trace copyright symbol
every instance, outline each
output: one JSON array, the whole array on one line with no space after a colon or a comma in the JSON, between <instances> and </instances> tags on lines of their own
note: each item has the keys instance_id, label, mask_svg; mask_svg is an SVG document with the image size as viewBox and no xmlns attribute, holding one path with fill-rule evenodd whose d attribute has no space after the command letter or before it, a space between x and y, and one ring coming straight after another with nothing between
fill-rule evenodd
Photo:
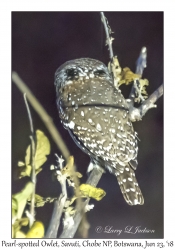
<instances>
[{"instance_id":1,"label":"copyright symbol","mask_svg":"<svg viewBox=\"0 0 175 250\"><path fill-rule=\"evenodd\" d=\"M95 229L95 230L97 233L101 233L103 230L104 229L100 226L97 226Z\"/></svg>"}]
</instances>

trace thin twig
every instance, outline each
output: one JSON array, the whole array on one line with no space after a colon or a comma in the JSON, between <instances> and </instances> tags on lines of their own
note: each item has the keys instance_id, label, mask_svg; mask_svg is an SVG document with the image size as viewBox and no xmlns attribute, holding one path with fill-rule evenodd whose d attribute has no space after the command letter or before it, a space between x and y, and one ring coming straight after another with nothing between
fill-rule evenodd
<instances>
[{"instance_id":1,"label":"thin twig","mask_svg":"<svg viewBox=\"0 0 175 250\"><path fill-rule=\"evenodd\" d=\"M114 55L113 56L112 42L111 38L109 34L109 30L106 22L106 18L103 12L101 12L101 17L104 27L106 35L106 38L107 44L109 48L110 57L111 61L112 62Z\"/></svg>"},{"instance_id":2,"label":"thin twig","mask_svg":"<svg viewBox=\"0 0 175 250\"><path fill-rule=\"evenodd\" d=\"M30 213L30 219L29 226L31 227L33 224L35 220L35 199L36 185L36 181L35 164L35 152L36 146L35 148L34 131L33 122L29 106L27 101L26 94L25 92L24 94L24 99L27 110L28 115L30 124L30 128L32 135L30 136L31 142L31 156L32 161L31 164L32 168L31 173L31 179L34 185L33 186L33 191L31 196Z\"/></svg>"},{"instance_id":3,"label":"thin twig","mask_svg":"<svg viewBox=\"0 0 175 250\"><path fill-rule=\"evenodd\" d=\"M154 103L163 95L163 84L159 86L159 88L152 93L147 100L145 100L139 108L140 110L141 116L143 117L149 109L157 107Z\"/></svg>"},{"instance_id":4,"label":"thin twig","mask_svg":"<svg viewBox=\"0 0 175 250\"><path fill-rule=\"evenodd\" d=\"M70 153L63 140L56 127L53 122L51 117L49 116L45 110L26 85L18 75L16 72L12 72L12 79L14 83L15 83L22 93L26 93L28 99L30 103L39 115L42 120L50 133L53 139L63 155L66 160L69 157Z\"/></svg>"},{"instance_id":5,"label":"thin twig","mask_svg":"<svg viewBox=\"0 0 175 250\"><path fill-rule=\"evenodd\" d=\"M86 205L88 204L90 199L88 198L84 203L83 201L82 206L77 209L75 214L74 217L74 225L68 228L64 229L63 230L63 231L59 238L73 238L75 234L82 219ZM98 166L95 166L92 171L86 183L91 185L95 187L96 187L104 171L103 169Z\"/></svg>"},{"instance_id":6,"label":"thin twig","mask_svg":"<svg viewBox=\"0 0 175 250\"><path fill-rule=\"evenodd\" d=\"M154 103L163 95L163 83L161 86L150 95L148 99L143 102L139 108L135 108L131 103L128 104L129 108L129 112L130 120L133 122L137 121L142 120L142 118L146 113L149 109L157 107Z\"/></svg>"},{"instance_id":7,"label":"thin twig","mask_svg":"<svg viewBox=\"0 0 175 250\"><path fill-rule=\"evenodd\" d=\"M142 76L144 69L145 68L147 67L147 49L146 47L142 47L139 57L137 60L136 65L136 74L140 74L138 75Z\"/></svg>"},{"instance_id":8,"label":"thin twig","mask_svg":"<svg viewBox=\"0 0 175 250\"><path fill-rule=\"evenodd\" d=\"M135 90L137 90L138 92L137 85L137 81L139 80L135 80L132 87L129 97L128 102L129 112L130 120L133 122L137 121L142 120L142 118L146 113L149 109L154 108L157 106L154 104L163 94L163 84L155 91L150 95L148 99L144 101L142 98L142 103L139 108L135 108L134 106ZM142 47L140 54L137 60L136 69L136 74L140 75L140 77L142 76L144 68L146 68L147 64L147 51L146 47Z\"/></svg>"},{"instance_id":9,"label":"thin twig","mask_svg":"<svg viewBox=\"0 0 175 250\"><path fill-rule=\"evenodd\" d=\"M146 47L142 47L141 51L136 63L136 69L135 73L141 76L142 76L144 68L146 68L147 64L147 51ZM129 98L132 102L134 105L135 92L135 88L137 85L133 83L129 97Z\"/></svg>"},{"instance_id":10,"label":"thin twig","mask_svg":"<svg viewBox=\"0 0 175 250\"><path fill-rule=\"evenodd\" d=\"M24 99L28 114L30 125L30 129L33 136L34 134L33 122L32 119L31 114L27 100L26 93L24 93Z\"/></svg>"},{"instance_id":11,"label":"thin twig","mask_svg":"<svg viewBox=\"0 0 175 250\"><path fill-rule=\"evenodd\" d=\"M30 220L30 226L29 224L30 228L33 224L35 220L35 201L36 185L36 180L35 165L35 147L36 149L35 145L34 138L33 136L30 136L31 142L32 159L32 163L31 178L32 182L34 183L33 190L31 197L30 211L31 217L32 219L33 217L33 221Z\"/></svg>"}]
</instances>

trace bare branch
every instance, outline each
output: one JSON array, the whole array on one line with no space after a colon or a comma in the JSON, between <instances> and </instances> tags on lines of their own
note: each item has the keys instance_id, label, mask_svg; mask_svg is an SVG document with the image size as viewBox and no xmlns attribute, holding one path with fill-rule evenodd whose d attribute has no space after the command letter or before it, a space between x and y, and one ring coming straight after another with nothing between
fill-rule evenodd
<instances>
[{"instance_id":1,"label":"bare branch","mask_svg":"<svg viewBox=\"0 0 175 250\"><path fill-rule=\"evenodd\" d=\"M73 238L75 234L82 219L86 205L88 204L90 199L89 198L84 202L83 202L81 207L77 208L77 210L74 216L74 225L72 227L66 228L63 231L59 238ZM91 185L95 187L98 183L101 178L102 175L104 171L102 168L96 165L95 165L86 183Z\"/></svg>"},{"instance_id":2,"label":"bare branch","mask_svg":"<svg viewBox=\"0 0 175 250\"><path fill-rule=\"evenodd\" d=\"M53 122L51 117L50 117L42 106L33 94L22 80L18 75L16 72L12 72L12 79L14 83L15 83L22 93L26 93L29 101L40 117L43 121L45 125L50 133L53 139L60 150L65 159L66 159L69 157L70 153L63 140L56 127Z\"/></svg>"},{"instance_id":3,"label":"bare branch","mask_svg":"<svg viewBox=\"0 0 175 250\"><path fill-rule=\"evenodd\" d=\"M109 34L109 30L106 20L107 20L103 12L101 12L101 19L103 23L106 35L106 38L107 44L109 48L110 58L112 62L113 57L114 57L113 53L112 44L112 39Z\"/></svg>"},{"instance_id":4,"label":"bare branch","mask_svg":"<svg viewBox=\"0 0 175 250\"><path fill-rule=\"evenodd\" d=\"M136 74L140 74L138 75L142 76L144 68L148 67L147 66L147 51L146 47L142 47L139 57L137 60L136 67Z\"/></svg>"},{"instance_id":5,"label":"bare branch","mask_svg":"<svg viewBox=\"0 0 175 250\"><path fill-rule=\"evenodd\" d=\"M97 186L98 182L99 182L101 177L104 172L104 170L102 168L97 165L95 165L92 171L89 176L87 182L86 180L86 184L89 184L95 187Z\"/></svg>"},{"instance_id":6,"label":"bare branch","mask_svg":"<svg viewBox=\"0 0 175 250\"><path fill-rule=\"evenodd\" d=\"M34 137L32 136L30 136L31 141L31 145L32 159L32 164L31 179L34 184L33 189L32 196L31 194L31 199L30 210L31 218L33 218L33 221L30 220L30 228L33 224L35 219L34 220L35 216L35 200L36 184L36 179L35 164L35 147L36 149L35 144Z\"/></svg>"},{"instance_id":7,"label":"bare branch","mask_svg":"<svg viewBox=\"0 0 175 250\"><path fill-rule=\"evenodd\" d=\"M28 114L30 124L30 128L32 135L34 135L34 131L32 118L29 106L27 100L26 93L24 93L24 99Z\"/></svg>"},{"instance_id":8,"label":"bare branch","mask_svg":"<svg viewBox=\"0 0 175 250\"><path fill-rule=\"evenodd\" d=\"M127 101L130 101L128 104L129 108L129 115L132 122L138 121L142 119L142 118L146 113L149 109L154 108L157 106L154 104L163 94L163 83L161 86L150 95L148 99L143 102L139 108L135 108L133 105L130 99Z\"/></svg>"},{"instance_id":9,"label":"bare branch","mask_svg":"<svg viewBox=\"0 0 175 250\"><path fill-rule=\"evenodd\" d=\"M129 99L127 99L129 109L129 113L131 121L133 122L137 121L142 120L142 118L146 113L149 109L154 108L157 106L154 104L163 94L163 84L152 94L151 94L147 100L145 100L140 96L142 103L139 108L135 108L134 105L135 91L139 92L137 85L137 81L139 80L135 80L132 87L129 97ZM136 74L142 76L144 68L147 66L147 51L146 47L142 47L140 54L137 60L136 70Z\"/></svg>"},{"instance_id":10,"label":"bare branch","mask_svg":"<svg viewBox=\"0 0 175 250\"><path fill-rule=\"evenodd\" d=\"M136 71L135 73L141 76L142 76L144 68L146 68L147 64L147 51L146 47L142 47L141 51L136 63ZM134 104L135 93L135 89L137 85L133 83L133 85L130 93L129 98L132 102Z\"/></svg>"},{"instance_id":11,"label":"bare branch","mask_svg":"<svg viewBox=\"0 0 175 250\"><path fill-rule=\"evenodd\" d=\"M141 116L143 117L149 109L154 108L157 106L154 104L163 94L163 83L159 88L152 93L147 100L145 100L139 108L140 110Z\"/></svg>"},{"instance_id":12,"label":"bare branch","mask_svg":"<svg viewBox=\"0 0 175 250\"><path fill-rule=\"evenodd\" d=\"M36 146L35 148L34 132L33 123L31 114L29 106L27 101L26 94L25 92L24 95L24 99L27 110L28 115L30 124L30 128L32 135L30 136L31 142L31 156L32 161L31 164L32 168L31 175L31 181L32 181L34 185L33 186L33 191L31 197L30 211L29 224L30 228L32 226L35 220L35 199L36 185L36 181L35 164L35 152Z\"/></svg>"},{"instance_id":13,"label":"bare branch","mask_svg":"<svg viewBox=\"0 0 175 250\"><path fill-rule=\"evenodd\" d=\"M54 202L54 207L51 220L50 221L49 226L46 233L45 238L57 238L58 229L60 224L60 221L63 211L67 197L66 182L66 177L62 176L62 181L60 181L61 186L62 190L62 193L57 201Z\"/></svg>"}]
</instances>

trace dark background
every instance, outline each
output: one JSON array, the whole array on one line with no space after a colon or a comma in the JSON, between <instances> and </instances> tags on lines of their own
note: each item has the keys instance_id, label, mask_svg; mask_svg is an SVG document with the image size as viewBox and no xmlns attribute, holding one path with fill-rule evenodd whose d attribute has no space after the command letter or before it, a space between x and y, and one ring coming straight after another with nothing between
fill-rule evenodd
<instances>
[{"instance_id":1,"label":"dark background","mask_svg":"<svg viewBox=\"0 0 175 250\"><path fill-rule=\"evenodd\" d=\"M86 170L90 159L74 143L67 132L62 126L59 119L55 101L54 76L55 71L60 65L69 60L84 57L97 59L107 64L109 60L109 54L105 42L105 36L101 22L99 12L12 12L12 70L18 73L41 103L52 118L74 158L78 169L84 176L82 182L86 181ZM104 174L98 185L106 191L106 196L99 202L91 200L95 207L87 215L90 225L89 238L163 238L163 115L163 98L160 98L157 103L158 107L149 111L142 121L133 124L141 141L139 142L138 167L136 174L138 181L145 199L145 204L141 206L128 206L124 200L115 177L108 173ZM163 12L104 12L114 33L113 51L118 57L122 67L129 66L134 72L136 60L142 46L146 46L148 51L147 67L144 72L144 77L151 81L147 91L150 95L163 81ZM28 117L22 95L16 86L12 83L12 170L13 178L19 160L24 161L25 151L30 142L29 137L30 131ZM35 129L40 129L49 137L51 144L51 154L42 172L38 175L37 192L43 196L58 196L60 190L59 183L52 181L52 174L49 168L51 164L56 164L54 153L60 153L43 123L35 111L31 108L32 115ZM104 227L109 225L115 229L124 229L129 225L135 227L139 226L143 229L155 230L155 233L145 233L129 234L123 233L119 236L114 233L96 233L95 229L98 225ZM36 219L42 220L47 228L52 212L53 204L48 204L44 207L37 209ZM12 179L12 193L20 191L27 179L16 180ZM126 98L130 89L121 87ZM81 237L77 233L75 237Z\"/></svg>"}]
</instances>

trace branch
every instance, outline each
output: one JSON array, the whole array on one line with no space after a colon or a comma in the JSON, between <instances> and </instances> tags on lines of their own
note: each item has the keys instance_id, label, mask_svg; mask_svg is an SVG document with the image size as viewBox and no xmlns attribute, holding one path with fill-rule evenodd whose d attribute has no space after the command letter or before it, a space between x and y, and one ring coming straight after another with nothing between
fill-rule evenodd
<instances>
[{"instance_id":1,"label":"branch","mask_svg":"<svg viewBox=\"0 0 175 250\"><path fill-rule=\"evenodd\" d=\"M77 210L74 216L74 225L68 228L64 228L62 233L59 238L73 238L75 234L82 219L83 215L85 212L85 208L87 204L88 204L90 199L89 198L84 202L83 202L81 207L77 208ZM96 165L95 165L86 183L91 185L95 187L98 183L101 178L102 175L104 171L103 169Z\"/></svg>"},{"instance_id":2,"label":"branch","mask_svg":"<svg viewBox=\"0 0 175 250\"><path fill-rule=\"evenodd\" d=\"M163 85L164 84L160 85L160 87L151 94L147 100L145 100L139 108L142 118L143 117L149 109L157 107L158 106L154 104L163 94Z\"/></svg>"},{"instance_id":3,"label":"branch","mask_svg":"<svg viewBox=\"0 0 175 250\"><path fill-rule=\"evenodd\" d=\"M144 68L148 67L147 66L147 51L146 47L142 47L139 57L137 60L136 65L136 74L140 74L138 75L142 76Z\"/></svg>"},{"instance_id":4,"label":"branch","mask_svg":"<svg viewBox=\"0 0 175 250\"><path fill-rule=\"evenodd\" d=\"M30 124L30 129L33 136L34 136L34 131L32 118L29 106L27 100L26 93L24 93L24 99L27 110L28 115Z\"/></svg>"},{"instance_id":5,"label":"branch","mask_svg":"<svg viewBox=\"0 0 175 250\"><path fill-rule=\"evenodd\" d=\"M146 68L147 64L147 51L146 47L142 47L141 51L136 63L136 71L135 73L141 76L142 76L144 68ZM137 85L133 83L132 88L130 93L129 98L132 102L134 104L135 93L135 89Z\"/></svg>"},{"instance_id":6,"label":"branch","mask_svg":"<svg viewBox=\"0 0 175 250\"><path fill-rule=\"evenodd\" d=\"M15 83L22 93L26 93L28 99L30 103L35 110L37 112L47 128L56 144L64 157L66 159L69 157L70 153L63 140L56 127L53 122L51 117L50 117L42 106L30 90L18 75L16 72L12 72L12 79L14 83Z\"/></svg>"},{"instance_id":7,"label":"branch","mask_svg":"<svg viewBox=\"0 0 175 250\"><path fill-rule=\"evenodd\" d=\"M126 101L130 101L129 105L129 115L132 122L138 121L143 119L142 118L146 113L149 109L157 107L158 106L154 104L163 94L163 83L161 86L150 95L148 99L143 102L139 108L135 108L131 102L130 99Z\"/></svg>"},{"instance_id":8,"label":"branch","mask_svg":"<svg viewBox=\"0 0 175 250\"><path fill-rule=\"evenodd\" d=\"M33 191L31 197L30 211L29 224L30 228L32 226L35 220L35 199L36 185L36 181L35 164L35 152L36 150L34 136L34 131L32 118L29 106L27 101L26 94L25 92L24 97L24 99L27 110L28 115L30 124L30 128L31 132L32 135L30 136L31 142L31 157L32 161L31 166L32 166L31 177L31 181L32 181L34 185L33 186Z\"/></svg>"},{"instance_id":9,"label":"branch","mask_svg":"<svg viewBox=\"0 0 175 250\"><path fill-rule=\"evenodd\" d=\"M113 56L112 41L112 37L110 37L109 33L109 29L107 23L107 18L105 17L103 12L101 12L101 19L103 23L106 35L106 42L109 48L110 57L111 61L112 62L114 55Z\"/></svg>"},{"instance_id":10,"label":"branch","mask_svg":"<svg viewBox=\"0 0 175 250\"><path fill-rule=\"evenodd\" d=\"M54 208L47 232L45 236L47 238L57 238L58 229L60 224L60 220L63 213L63 209L65 208L65 203L67 199L67 193L66 184L66 180L68 180L68 178L67 174L69 173L70 177L71 175L73 179L73 183L74 183L76 187L79 187L79 182L78 178L76 174L74 163L74 159L72 156L70 157L69 158L67 165L65 166L67 173L63 171L63 164L64 160L56 155L58 159L58 164L59 168L64 172L59 171L57 174L57 178L61 185L62 193L59 198L54 204ZM80 201L75 204L79 207L81 207L81 199L76 199ZM76 196L77 198L78 196L80 194L76 191L75 190ZM74 189L77 190L77 189L78 188Z\"/></svg>"},{"instance_id":11,"label":"branch","mask_svg":"<svg viewBox=\"0 0 175 250\"><path fill-rule=\"evenodd\" d=\"M163 84L155 91L151 94L147 100L141 99L142 101L142 103L139 108L136 108L134 107L135 91L139 91L137 85L137 81L139 80L135 80L132 87L129 97L129 99L127 99L129 110L129 115L132 122L142 120L142 118L146 113L149 109L157 107L154 103L163 95ZM147 51L146 47L142 47L140 54L137 60L136 70L136 74L140 75L141 78L142 76L144 68L147 66L147 59L146 61L147 55Z\"/></svg>"},{"instance_id":12,"label":"branch","mask_svg":"<svg viewBox=\"0 0 175 250\"><path fill-rule=\"evenodd\" d=\"M54 207L51 220L50 221L49 226L46 233L45 238L57 238L58 229L60 224L60 221L63 211L67 197L66 182L66 177L62 176L62 180L60 182L62 190L62 193L57 201L54 202Z\"/></svg>"},{"instance_id":13,"label":"branch","mask_svg":"<svg viewBox=\"0 0 175 250\"><path fill-rule=\"evenodd\" d=\"M112 32L110 26L109 26L107 18L105 17L103 12L101 12L101 19L103 23L106 35L106 45L108 45L110 54L109 52L110 61L108 65L109 72L110 72L112 77L114 86L117 88L118 88L118 83L120 79L119 77L118 77L121 72L121 68L118 61L117 56L114 57L112 45L112 41L115 39L112 37L110 37L110 35ZM117 61L117 65L116 63Z\"/></svg>"}]
</instances>

